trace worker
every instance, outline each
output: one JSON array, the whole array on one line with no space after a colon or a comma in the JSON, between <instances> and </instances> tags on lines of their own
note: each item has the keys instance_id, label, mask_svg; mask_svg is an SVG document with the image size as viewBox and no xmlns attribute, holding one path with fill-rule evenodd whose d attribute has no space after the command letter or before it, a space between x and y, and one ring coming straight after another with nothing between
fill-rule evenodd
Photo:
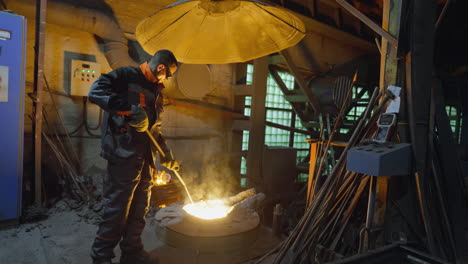
<instances>
[{"instance_id":1,"label":"worker","mask_svg":"<svg viewBox=\"0 0 468 264\"><path fill-rule=\"evenodd\" d=\"M171 170L178 170L179 164L173 157L165 142L160 131L160 114L162 110L162 97L163 81L171 77L177 69L177 61L173 53L168 50L159 50L146 62L137 67L126 66L118 68L100 77L92 84L88 96L90 101L96 104L105 111L102 127L101 146L101 156L107 160L107 174L103 181L103 215L91 251L91 255L94 264L112 264L111 259L115 257L114 248L119 244L121 251L120 264L138 264L155 263L144 249L141 238L141 234L145 226L145 218L149 205L153 176L157 172L155 164L156 154L146 130L151 130L165 155L160 155L160 164Z\"/></svg>"}]
</instances>

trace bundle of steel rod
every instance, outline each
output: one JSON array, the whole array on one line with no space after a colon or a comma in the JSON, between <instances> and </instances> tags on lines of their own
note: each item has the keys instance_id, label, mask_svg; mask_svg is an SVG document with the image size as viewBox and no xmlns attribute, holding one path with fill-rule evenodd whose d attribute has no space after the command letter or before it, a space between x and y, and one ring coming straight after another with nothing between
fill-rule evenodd
<instances>
[{"instance_id":1,"label":"bundle of steel rod","mask_svg":"<svg viewBox=\"0 0 468 264\"><path fill-rule=\"evenodd\" d=\"M380 113L390 98L390 94L384 92L380 94L376 88L364 113L355 128L345 148L329 174L325 176L324 182L320 185L314 184L314 194L311 198L311 202L304 215L287 240L282 243L273 263L314 263L319 256L318 248L324 248L332 252L336 251L340 246L342 236L369 181L369 176L347 171L345 167L345 161L348 150L362 140L373 136L377 129L375 123ZM327 143L323 148L322 155L318 168L315 175L321 175L323 164L324 159L323 155L327 155L334 133L332 132ZM343 108L335 122L334 131L339 127L344 110ZM381 96L385 97L378 104L378 100ZM325 256L325 258L332 258L332 256ZM323 261L328 259L319 259Z\"/></svg>"},{"instance_id":2,"label":"bundle of steel rod","mask_svg":"<svg viewBox=\"0 0 468 264\"><path fill-rule=\"evenodd\" d=\"M63 141L57 128L55 125L49 122L50 118L45 107L42 112L43 120L46 125L47 131L42 131L42 135L46 142L53 152L60 167L61 171L59 175L61 184L64 186L66 192L74 199L81 202L89 201L90 188L88 186L92 179L81 174L79 166L80 161L71 140L69 134L66 129L55 100L50 91L49 85L44 75L44 80L46 88L49 94L53 109L62 127L64 128L67 140L66 142ZM31 96L32 101L36 99ZM29 117L33 120L32 116Z\"/></svg>"},{"instance_id":3,"label":"bundle of steel rod","mask_svg":"<svg viewBox=\"0 0 468 264\"><path fill-rule=\"evenodd\" d=\"M43 108L43 119L46 125L48 132L42 131L42 135L53 152L60 166L61 172L60 176L64 187L70 192L71 196L77 200L82 201L88 200L88 192L84 182L79 173L77 167L79 163L79 160L73 160L69 153L70 149L67 148L62 141L55 126L49 123L49 120L46 108ZM72 146L72 152L74 150Z\"/></svg>"}]
</instances>

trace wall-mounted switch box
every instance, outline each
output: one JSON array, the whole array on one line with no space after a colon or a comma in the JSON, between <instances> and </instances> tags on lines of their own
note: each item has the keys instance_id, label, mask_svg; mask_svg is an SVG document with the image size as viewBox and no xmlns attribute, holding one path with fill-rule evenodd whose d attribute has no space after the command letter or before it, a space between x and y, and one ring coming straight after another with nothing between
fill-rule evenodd
<instances>
[{"instance_id":1,"label":"wall-mounted switch box","mask_svg":"<svg viewBox=\"0 0 468 264\"><path fill-rule=\"evenodd\" d=\"M88 94L91 84L100 76L101 72L101 64L93 62L78 60L71 60L71 69L70 96L88 96Z\"/></svg>"}]
</instances>

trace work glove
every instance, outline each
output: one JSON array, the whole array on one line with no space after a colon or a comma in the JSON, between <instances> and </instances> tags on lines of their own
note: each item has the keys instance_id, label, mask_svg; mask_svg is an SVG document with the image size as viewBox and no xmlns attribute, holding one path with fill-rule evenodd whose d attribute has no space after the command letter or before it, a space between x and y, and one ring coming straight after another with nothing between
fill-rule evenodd
<instances>
[{"instance_id":1,"label":"work glove","mask_svg":"<svg viewBox=\"0 0 468 264\"><path fill-rule=\"evenodd\" d=\"M133 113L128 116L128 124L133 127L139 132L144 132L148 129L149 123L148 117L144 108L139 105L131 105L131 112Z\"/></svg>"},{"instance_id":2,"label":"work glove","mask_svg":"<svg viewBox=\"0 0 468 264\"><path fill-rule=\"evenodd\" d=\"M180 165L174 158L172 154L172 152L168 151L169 152L165 152L165 157L161 157L161 165L165 167L170 170L175 171L179 171L180 167Z\"/></svg>"}]
</instances>

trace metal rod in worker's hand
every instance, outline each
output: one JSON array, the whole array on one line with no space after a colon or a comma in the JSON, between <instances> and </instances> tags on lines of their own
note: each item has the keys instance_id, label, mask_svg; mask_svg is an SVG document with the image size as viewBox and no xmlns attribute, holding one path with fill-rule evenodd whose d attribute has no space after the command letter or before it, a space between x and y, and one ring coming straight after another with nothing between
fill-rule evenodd
<instances>
[{"instance_id":1,"label":"metal rod in worker's hand","mask_svg":"<svg viewBox=\"0 0 468 264\"><path fill-rule=\"evenodd\" d=\"M158 143L148 129L145 131L159 152L163 158L166 156L162 149ZM177 177L182 184L192 204L194 203L192 199L189 191L185 183L182 178L176 170L172 169L171 170Z\"/></svg>"},{"instance_id":2,"label":"metal rod in worker's hand","mask_svg":"<svg viewBox=\"0 0 468 264\"><path fill-rule=\"evenodd\" d=\"M148 129L146 130L145 131L155 146L162 157L165 157L166 156L162 149L158 143Z\"/></svg>"}]
</instances>

